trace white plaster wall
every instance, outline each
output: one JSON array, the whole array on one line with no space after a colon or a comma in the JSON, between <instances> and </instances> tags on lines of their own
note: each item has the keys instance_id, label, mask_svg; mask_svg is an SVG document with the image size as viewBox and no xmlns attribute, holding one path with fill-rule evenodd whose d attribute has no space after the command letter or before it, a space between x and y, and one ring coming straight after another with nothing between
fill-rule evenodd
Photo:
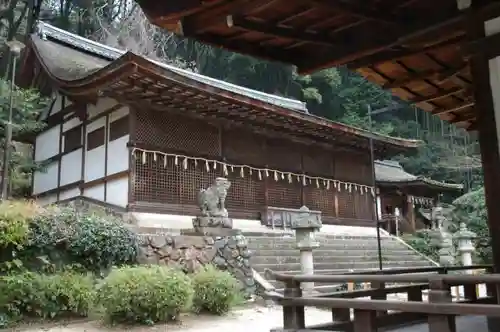
<instances>
[{"instance_id":1,"label":"white plaster wall","mask_svg":"<svg viewBox=\"0 0 500 332\"><path fill-rule=\"evenodd\" d=\"M119 119L124 117L129 114L129 108L126 106L124 106L119 109L113 112L109 115L110 121L111 122L113 122Z\"/></svg>"},{"instance_id":2,"label":"white plaster wall","mask_svg":"<svg viewBox=\"0 0 500 332\"><path fill-rule=\"evenodd\" d=\"M80 189L79 187L75 187L61 192L59 196L59 200L64 200L79 196L80 196Z\"/></svg>"},{"instance_id":3,"label":"white plaster wall","mask_svg":"<svg viewBox=\"0 0 500 332\"><path fill-rule=\"evenodd\" d=\"M127 144L129 141L129 135L127 135L115 140L108 143L108 154L107 175L110 175L119 172L127 170L129 167L129 150Z\"/></svg>"},{"instance_id":4,"label":"white plaster wall","mask_svg":"<svg viewBox=\"0 0 500 332\"><path fill-rule=\"evenodd\" d=\"M45 172L36 172L34 176L34 180L33 193L35 195L53 189L57 187L58 173L59 163L56 161L48 165Z\"/></svg>"},{"instance_id":5,"label":"white plaster wall","mask_svg":"<svg viewBox=\"0 0 500 332\"><path fill-rule=\"evenodd\" d=\"M54 156L59 153L59 146L60 126L55 126L42 133L36 137L35 156L35 161L42 161Z\"/></svg>"},{"instance_id":6,"label":"white plaster wall","mask_svg":"<svg viewBox=\"0 0 500 332\"><path fill-rule=\"evenodd\" d=\"M74 117L66 121L63 125L63 132L65 132L81 124L82 122L78 117Z\"/></svg>"},{"instance_id":7,"label":"white plaster wall","mask_svg":"<svg viewBox=\"0 0 500 332\"><path fill-rule=\"evenodd\" d=\"M86 151L85 164L85 172L84 181L88 182L105 176L105 146L103 141L103 145L89 151ZM96 120L88 124L85 136L85 148L87 144L87 133L91 132L97 129L106 125L106 120L104 116Z\"/></svg>"},{"instance_id":8,"label":"white plaster wall","mask_svg":"<svg viewBox=\"0 0 500 332\"><path fill-rule=\"evenodd\" d=\"M57 195L55 194L51 195L48 195L37 199L36 202L38 204L41 206L49 205L55 203L57 200Z\"/></svg>"},{"instance_id":9,"label":"white plaster wall","mask_svg":"<svg viewBox=\"0 0 500 332\"><path fill-rule=\"evenodd\" d=\"M91 188L88 188L84 189L83 194L83 196L91 198L102 201L104 201L104 184L100 184Z\"/></svg>"},{"instance_id":10,"label":"white plaster wall","mask_svg":"<svg viewBox=\"0 0 500 332\"><path fill-rule=\"evenodd\" d=\"M61 160L61 178L60 185L63 186L81 180L82 158L82 150L81 148L63 156Z\"/></svg>"},{"instance_id":11,"label":"white plaster wall","mask_svg":"<svg viewBox=\"0 0 500 332\"><path fill-rule=\"evenodd\" d=\"M106 202L119 206L125 207L128 203L128 177L118 179L107 182L106 195Z\"/></svg>"}]
</instances>

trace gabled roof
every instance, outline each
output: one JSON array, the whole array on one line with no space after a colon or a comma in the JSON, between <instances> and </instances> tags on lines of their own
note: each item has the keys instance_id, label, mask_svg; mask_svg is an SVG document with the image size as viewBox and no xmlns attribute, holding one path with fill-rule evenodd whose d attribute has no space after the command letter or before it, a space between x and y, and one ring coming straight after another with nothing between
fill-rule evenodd
<instances>
[{"instance_id":1,"label":"gabled roof","mask_svg":"<svg viewBox=\"0 0 500 332\"><path fill-rule=\"evenodd\" d=\"M405 171L399 162L390 160L377 160L375 163L375 175L378 186L397 186L401 187L406 186L426 186L430 189L449 191L459 191L463 189L463 184L456 184L441 182L430 179L424 177L411 174Z\"/></svg>"},{"instance_id":2,"label":"gabled roof","mask_svg":"<svg viewBox=\"0 0 500 332\"><path fill-rule=\"evenodd\" d=\"M147 103L161 110L174 109L200 117L218 118L260 127L273 128L280 132L301 136L319 143L328 144L337 143L367 149L369 137L373 139L376 152L382 155L393 155L418 146L420 141L390 137L373 133L321 118L308 113L304 103L296 100L271 95L204 76L128 52L112 48L54 27L41 21L38 25L38 33L31 36L25 63L25 75L33 71L29 67L31 61L38 61L51 81L66 95L75 97L110 96L121 102L139 101Z\"/></svg>"}]
</instances>

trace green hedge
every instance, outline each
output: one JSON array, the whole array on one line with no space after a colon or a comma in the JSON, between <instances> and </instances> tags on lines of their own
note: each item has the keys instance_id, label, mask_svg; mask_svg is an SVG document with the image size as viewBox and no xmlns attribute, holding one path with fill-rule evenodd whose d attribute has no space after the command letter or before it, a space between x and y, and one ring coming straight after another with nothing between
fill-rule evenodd
<instances>
[{"instance_id":1,"label":"green hedge","mask_svg":"<svg viewBox=\"0 0 500 332\"><path fill-rule=\"evenodd\" d=\"M189 277L180 271L160 266L140 266L138 267L124 267L112 270L110 274L104 279L98 290L98 301L104 310L107 319L113 322L150 324L178 319L180 312L190 308L193 294L193 288Z\"/></svg>"},{"instance_id":2,"label":"green hedge","mask_svg":"<svg viewBox=\"0 0 500 332\"><path fill-rule=\"evenodd\" d=\"M193 275L194 298L193 301L193 311L197 313L206 312L217 315L221 315L229 312L232 307L240 296L240 288L239 283L229 272L218 270L215 267L208 265Z\"/></svg>"},{"instance_id":3,"label":"green hedge","mask_svg":"<svg viewBox=\"0 0 500 332\"><path fill-rule=\"evenodd\" d=\"M0 204L0 268L4 273L9 271L26 269L34 271L52 272L68 265L78 266L82 269L99 273L105 272L113 266L117 266L136 263L138 252L138 240L136 234L131 231L122 223L109 216L105 216L94 213L79 213L71 207L52 207L43 209L30 202L17 201L19 202L8 202Z\"/></svg>"},{"instance_id":4,"label":"green hedge","mask_svg":"<svg viewBox=\"0 0 500 332\"><path fill-rule=\"evenodd\" d=\"M63 317L81 316L87 316L92 307L94 302L95 292L94 281L93 277L69 271L63 271L55 274L49 275L30 272L26 272L0 277L0 326L27 317L51 319Z\"/></svg>"}]
</instances>

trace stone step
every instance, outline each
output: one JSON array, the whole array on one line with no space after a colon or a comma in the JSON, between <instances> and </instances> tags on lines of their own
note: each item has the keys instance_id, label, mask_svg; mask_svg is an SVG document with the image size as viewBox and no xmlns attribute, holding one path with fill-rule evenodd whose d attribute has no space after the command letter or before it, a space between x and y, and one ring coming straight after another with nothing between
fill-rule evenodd
<instances>
[{"instance_id":1,"label":"stone step","mask_svg":"<svg viewBox=\"0 0 500 332\"><path fill-rule=\"evenodd\" d=\"M345 242L347 243L342 243L328 244L320 243L318 249L320 248L323 250L333 251L338 250L362 250L367 251L378 250L378 246L377 243L366 243L362 244L352 243ZM249 242L248 245L249 249L258 250L292 250L296 248L296 243L289 243L279 242L269 243L261 242L257 243L253 242ZM398 243L394 244L382 243L381 246L382 250L407 250L411 252L412 250L402 244Z\"/></svg>"},{"instance_id":2,"label":"stone step","mask_svg":"<svg viewBox=\"0 0 500 332\"><path fill-rule=\"evenodd\" d=\"M357 256L378 256L378 250L352 250L348 249L336 250L329 250L322 248L313 250L314 257L334 257ZM250 248L254 256L265 257L271 256L284 257L300 257L300 251L297 249L270 249ZM414 256L423 258L423 257L408 249L387 250L383 248L382 251L382 256L398 256L402 258L406 258L408 256L412 257Z\"/></svg>"},{"instance_id":3,"label":"stone step","mask_svg":"<svg viewBox=\"0 0 500 332\"><path fill-rule=\"evenodd\" d=\"M347 262L333 263L322 263L314 264L315 271L326 270L344 270L346 273L350 270L363 270L378 269L378 264L377 260L372 262L359 262L351 263ZM298 273L301 269L300 263L292 263L288 264L255 264L251 266L258 272L263 273L267 269L289 273ZM388 268L422 267L432 265L427 262L410 262L400 261L398 262L386 262L382 265Z\"/></svg>"},{"instance_id":4,"label":"stone step","mask_svg":"<svg viewBox=\"0 0 500 332\"><path fill-rule=\"evenodd\" d=\"M350 263L355 264L359 262L369 262L378 261L378 255L373 255L355 256L349 255L339 256L324 256L314 257L314 264L331 263L329 264ZM256 255L250 258L250 263L254 265L259 264L293 264L300 263L300 257L296 256L266 256ZM415 255L407 256L403 258L397 255L383 255L382 260L386 262L397 262L401 261L410 262L428 262L423 257Z\"/></svg>"}]
</instances>

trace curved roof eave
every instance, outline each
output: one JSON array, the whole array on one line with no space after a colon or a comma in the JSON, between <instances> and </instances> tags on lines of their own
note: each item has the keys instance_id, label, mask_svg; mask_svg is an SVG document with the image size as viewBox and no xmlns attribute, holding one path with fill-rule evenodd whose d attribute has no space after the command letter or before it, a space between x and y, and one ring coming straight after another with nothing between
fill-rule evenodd
<instances>
[{"instance_id":1,"label":"curved roof eave","mask_svg":"<svg viewBox=\"0 0 500 332\"><path fill-rule=\"evenodd\" d=\"M139 70L148 72L187 87L199 90L207 93L220 95L239 103L243 103L255 108L256 100L259 107L286 117L291 117L317 125L319 130L323 127L348 134L362 137L397 147L408 149L417 148L423 142L416 140L392 137L349 126L313 115L308 113L295 111L291 109L235 92L210 84L213 79L197 74L205 79L201 80L193 78L186 75L184 70L142 57L131 52L120 51L69 33L51 26L50 29L58 29L57 34L70 34L72 38L84 39L94 46L89 52L93 51L98 46L114 54L107 53L108 59L120 55L107 65L82 78L71 80L64 80L52 74L46 65L44 69L58 85L58 87L69 94L80 94L92 91L99 91L101 87L108 85L110 80L117 80L122 75L127 75ZM37 53L38 58L43 65L43 58ZM47 30L47 24L43 23L43 28ZM104 56L103 50L100 55Z\"/></svg>"}]
</instances>

